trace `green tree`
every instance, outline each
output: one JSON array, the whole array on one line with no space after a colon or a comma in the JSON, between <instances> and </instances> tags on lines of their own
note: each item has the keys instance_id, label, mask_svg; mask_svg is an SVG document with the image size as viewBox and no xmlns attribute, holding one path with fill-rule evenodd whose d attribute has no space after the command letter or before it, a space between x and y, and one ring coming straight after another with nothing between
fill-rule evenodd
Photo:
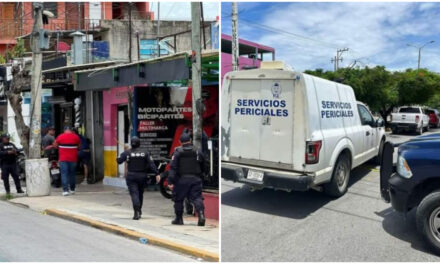
<instances>
[{"instance_id":1,"label":"green tree","mask_svg":"<svg viewBox=\"0 0 440 264\"><path fill-rule=\"evenodd\" d=\"M26 49L24 45L24 40L22 39L18 39L16 44L12 49L8 49L6 52L4 57L0 55L0 64L4 64L10 60L15 58L19 58L24 56L24 54L26 51Z\"/></svg>"},{"instance_id":2,"label":"green tree","mask_svg":"<svg viewBox=\"0 0 440 264\"><path fill-rule=\"evenodd\" d=\"M341 69L336 72L327 71L325 72L321 69L305 71L305 73L326 79L343 83L352 87L356 96L357 100L361 101L367 104L372 111L379 113L385 121L387 117L392 111L393 107L397 104L398 96L398 92L396 88L396 80L389 71L388 71L382 66L377 66L373 68L356 69L350 68Z\"/></svg>"},{"instance_id":3,"label":"green tree","mask_svg":"<svg viewBox=\"0 0 440 264\"><path fill-rule=\"evenodd\" d=\"M399 105L411 105L413 104L424 105L437 96L437 99L440 92L440 78L438 74L429 71L425 69L415 70L411 70L409 69L404 72L398 74L398 82L397 86L398 92L398 101Z\"/></svg>"}]
</instances>

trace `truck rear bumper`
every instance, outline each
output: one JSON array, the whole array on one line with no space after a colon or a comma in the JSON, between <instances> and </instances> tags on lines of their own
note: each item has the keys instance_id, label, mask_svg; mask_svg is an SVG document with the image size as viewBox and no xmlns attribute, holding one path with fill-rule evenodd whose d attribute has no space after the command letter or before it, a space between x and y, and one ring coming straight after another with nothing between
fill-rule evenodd
<instances>
[{"instance_id":1,"label":"truck rear bumper","mask_svg":"<svg viewBox=\"0 0 440 264\"><path fill-rule=\"evenodd\" d=\"M250 180L246 178L249 170L248 166L242 166L238 164L222 163L221 174L223 179L231 181L243 183L254 187L280 189L285 190L304 191L309 190L312 185L314 177L309 175L305 175L298 173L287 173L279 172L272 170L265 170L261 168L256 168L254 169L264 173L263 180L261 181Z\"/></svg>"},{"instance_id":2,"label":"truck rear bumper","mask_svg":"<svg viewBox=\"0 0 440 264\"><path fill-rule=\"evenodd\" d=\"M402 130L406 130L409 131L409 130L413 131L417 130L418 126L418 124L408 123L391 123L391 126L393 130L396 129Z\"/></svg>"}]
</instances>

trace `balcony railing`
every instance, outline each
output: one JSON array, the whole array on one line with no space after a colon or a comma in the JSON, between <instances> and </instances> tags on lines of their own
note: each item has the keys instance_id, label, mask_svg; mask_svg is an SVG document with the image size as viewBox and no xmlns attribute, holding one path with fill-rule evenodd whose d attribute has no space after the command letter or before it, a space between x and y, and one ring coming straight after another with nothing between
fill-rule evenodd
<instances>
[{"instance_id":1,"label":"balcony railing","mask_svg":"<svg viewBox=\"0 0 440 264\"><path fill-rule=\"evenodd\" d=\"M32 31L34 20L32 19L14 20L16 19L0 19L0 40L9 39L14 39L18 37L27 35L31 33ZM53 31L62 30L77 30L90 31L101 28L101 19L82 19L79 24L77 19L68 19L63 21L58 22L52 21L48 24L43 26L45 29Z\"/></svg>"}]
</instances>

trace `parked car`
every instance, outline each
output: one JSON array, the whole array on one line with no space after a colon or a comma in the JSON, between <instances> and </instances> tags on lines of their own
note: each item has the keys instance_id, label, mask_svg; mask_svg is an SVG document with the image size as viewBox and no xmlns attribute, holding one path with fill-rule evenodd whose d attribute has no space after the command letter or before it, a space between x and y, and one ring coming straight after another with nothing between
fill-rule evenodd
<instances>
[{"instance_id":1,"label":"parked car","mask_svg":"<svg viewBox=\"0 0 440 264\"><path fill-rule=\"evenodd\" d=\"M392 133L395 134L399 133L401 131L411 131L416 133L422 135L425 130L428 131L429 129L429 117L426 115L421 107L403 106L398 109L397 113L391 113L391 123Z\"/></svg>"},{"instance_id":2,"label":"parked car","mask_svg":"<svg viewBox=\"0 0 440 264\"><path fill-rule=\"evenodd\" d=\"M386 139L383 119L374 118L364 103L357 102L352 87L291 70L268 69L264 62L261 69L231 72L226 74L223 84L222 108L222 177L226 180L244 183L255 189L270 188L289 191L293 190L302 191L313 189L323 190L328 194L335 197L342 196L347 190L350 173L352 169L381 154L382 146Z\"/></svg>"},{"instance_id":3,"label":"parked car","mask_svg":"<svg viewBox=\"0 0 440 264\"><path fill-rule=\"evenodd\" d=\"M440 133L432 135L425 136L414 139L403 144L398 147L398 152L396 168L393 165L393 156L394 146L388 142L384 145L383 154L383 161L381 165L381 192L382 196L386 202L391 202L393 208L397 211L405 214L416 207L416 218L417 228L429 245L440 255Z\"/></svg>"},{"instance_id":4,"label":"parked car","mask_svg":"<svg viewBox=\"0 0 440 264\"><path fill-rule=\"evenodd\" d=\"M429 118L429 124L431 127L438 128L440 125L440 115L438 110L436 109L426 109L425 112L426 116L427 114Z\"/></svg>"}]
</instances>

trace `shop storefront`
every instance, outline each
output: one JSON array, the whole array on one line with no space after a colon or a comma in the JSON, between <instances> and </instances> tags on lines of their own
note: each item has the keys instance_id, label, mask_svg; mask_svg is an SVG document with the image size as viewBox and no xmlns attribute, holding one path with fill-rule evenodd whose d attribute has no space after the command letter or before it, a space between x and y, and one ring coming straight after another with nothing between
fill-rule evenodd
<instances>
[{"instance_id":1,"label":"shop storefront","mask_svg":"<svg viewBox=\"0 0 440 264\"><path fill-rule=\"evenodd\" d=\"M127 64L108 67L91 71L81 71L75 72L75 90L102 94L102 135L95 133L95 137L103 137L103 157L104 183L112 186L126 187L125 182L126 166L116 164L117 155L129 148L130 137L135 135L141 138L141 147L146 148L152 155L157 164L168 161L175 149L179 145L179 137L185 128L192 130L192 115L191 62L190 53L185 52L168 56ZM219 89L218 52L214 52L202 55L202 75L203 129L204 135L203 144L203 151L210 162L209 171L204 180L205 192L205 202L212 203L209 207L213 211L206 214L214 218L218 218L218 114L219 102L218 93ZM90 74L97 71L100 74Z\"/></svg>"}]
</instances>

